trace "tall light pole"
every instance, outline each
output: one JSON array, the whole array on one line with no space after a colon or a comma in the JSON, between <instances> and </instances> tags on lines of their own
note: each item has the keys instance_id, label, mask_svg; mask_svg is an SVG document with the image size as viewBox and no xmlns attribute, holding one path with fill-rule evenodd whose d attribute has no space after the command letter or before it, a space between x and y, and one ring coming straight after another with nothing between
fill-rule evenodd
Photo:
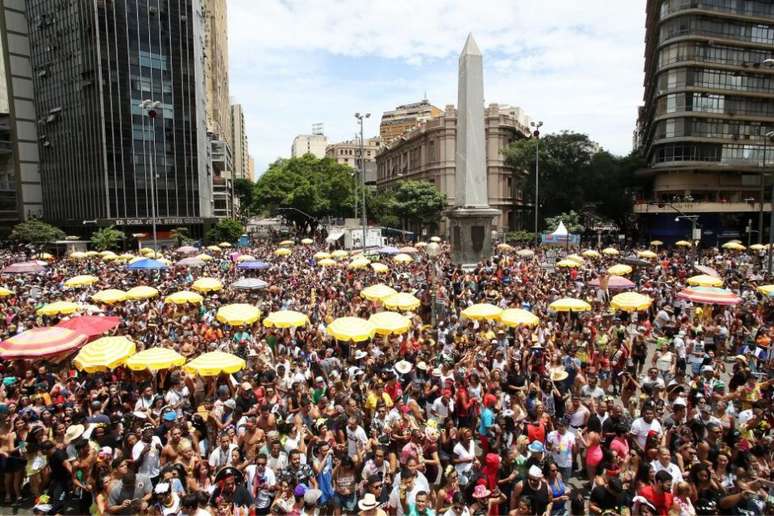
<instances>
[{"instance_id":1,"label":"tall light pole","mask_svg":"<svg viewBox=\"0 0 774 516\"><path fill-rule=\"evenodd\" d=\"M538 246L540 242L539 233L539 145L540 129L543 125L542 121L537 122L530 122L530 125L534 128L533 135L536 140L536 149L535 156L536 160L535 165L535 197L534 201L535 207L535 219L534 223L535 231L535 242Z\"/></svg>"},{"instance_id":2,"label":"tall light pole","mask_svg":"<svg viewBox=\"0 0 774 516\"><path fill-rule=\"evenodd\" d=\"M156 142L156 137L155 122L158 112L158 110L161 106L161 102L148 99L142 101L141 106L143 110L147 112L147 116L151 119L153 134L152 158L150 161L151 171L150 175L151 179L151 200L152 222L152 227L154 246L154 253L158 252L157 233L157 215L155 178ZM143 118L143 142L145 139L145 123Z\"/></svg>"},{"instance_id":3,"label":"tall light pole","mask_svg":"<svg viewBox=\"0 0 774 516\"><path fill-rule=\"evenodd\" d=\"M693 242L694 260L698 262L698 246L701 239L696 239L696 230L698 225L697 222L699 218L699 215L679 215L675 217L675 221L678 222L683 219L689 220L691 223L691 242Z\"/></svg>"},{"instance_id":4,"label":"tall light pole","mask_svg":"<svg viewBox=\"0 0 774 516\"><path fill-rule=\"evenodd\" d=\"M360 126L360 184L362 191L361 211L363 236L362 247L364 252L366 249L367 225L365 186L365 172L364 149L364 132L363 123L364 119L370 117L370 113L361 114L359 112L354 115L358 121Z\"/></svg>"}]
</instances>

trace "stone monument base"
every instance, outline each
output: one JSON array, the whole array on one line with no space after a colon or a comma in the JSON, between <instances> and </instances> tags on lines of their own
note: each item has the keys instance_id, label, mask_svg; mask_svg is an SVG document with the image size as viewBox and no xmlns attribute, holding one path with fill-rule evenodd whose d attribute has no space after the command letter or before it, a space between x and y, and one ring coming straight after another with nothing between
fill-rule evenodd
<instances>
[{"instance_id":1,"label":"stone monument base","mask_svg":"<svg viewBox=\"0 0 774 516\"><path fill-rule=\"evenodd\" d=\"M449 221L449 230L452 262L465 268L471 268L481 261L489 258L492 254L491 229L493 218L500 215L500 210L488 207L475 208L471 207L455 207L445 213Z\"/></svg>"}]
</instances>

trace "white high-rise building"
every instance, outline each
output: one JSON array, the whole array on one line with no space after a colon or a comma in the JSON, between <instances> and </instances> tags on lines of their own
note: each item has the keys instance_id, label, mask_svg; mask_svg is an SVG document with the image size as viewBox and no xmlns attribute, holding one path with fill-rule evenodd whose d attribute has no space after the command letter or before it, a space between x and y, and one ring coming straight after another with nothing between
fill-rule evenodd
<instances>
[{"instance_id":1,"label":"white high-rise building","mask_svg":"<svg viewBox=\"0 0 774 516\"><path fill-rule=\"evenodd\" d=\"M319 134L315 134L299 135L294 138L291 149L291 157L300 157L306 154L311 154L320 159L326 156L327 141L327 137L321 133Z\"/></svg>"}]
</instances>

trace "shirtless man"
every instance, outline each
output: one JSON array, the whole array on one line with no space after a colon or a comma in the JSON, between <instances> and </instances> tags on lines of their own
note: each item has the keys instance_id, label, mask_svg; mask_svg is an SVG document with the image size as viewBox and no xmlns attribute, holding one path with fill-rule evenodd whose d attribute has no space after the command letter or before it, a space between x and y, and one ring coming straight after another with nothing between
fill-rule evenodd
<instances>
[{"instance_id":1,"label":"shirtless man","mask_svg":"<svg viewBox=\"0 0 774 516\"><path fill-rule=\"evenodd\" d=\"M163 448L161 452L160 461L161 465L169 463L175 462L183 449L192 447L190 440L182 436L182 430L177 424L169 431L169 438L166 445Z\"/></svg>"},{"instance_id":2,"label":"shirtless man","mask_svg":"<svg viewBox=\"0 0 774 516\"><path fill-rule=\"evenodd\" d=\"M265 432L276 430L277 426L275 417L269 410L269 404L262 404L260 410L260 414L256 421L256 426Z\"/></svg>"},{"instance_id":3,"label":"shirtless man","mask_svg":"<svg viewBox=\"0 0 774 516\"><path fill-rule=\"evenodd\" d=\"M256 425L256 418L253 416L249 416L246 421L243 432L239 435L238 442L239 447L244 451L246 459L250 462L254 460L257 454L259 446L264 440L265 434L264 430Z\"/></svg>"}]
</instances>

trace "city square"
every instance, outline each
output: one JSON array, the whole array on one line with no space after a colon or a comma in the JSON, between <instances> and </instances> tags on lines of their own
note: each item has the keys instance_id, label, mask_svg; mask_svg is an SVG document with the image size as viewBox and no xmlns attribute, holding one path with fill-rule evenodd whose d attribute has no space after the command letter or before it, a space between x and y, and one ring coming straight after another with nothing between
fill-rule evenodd
<instances>
[{"instance_id":1,"label":"city square","mask_svg":"<svg viewBox=\"0 0 774 516\"><path fill-rule=\"evenodd\" d=\"M63 2L56 0L0 1L0 48L3 64L0 114L0 514L287 515L761 515L774 513L774 359L769 351L774 334L774 179L770 177L774 128L774 4L766 0L640 0L614 5L600 1L539 6L518 2L427 2L411 17L408 3L289 2L233 0ZM369 28L335 23L345 13ZM424 34L404 39L421 21Z\"/></svg>"}]
</instances>

